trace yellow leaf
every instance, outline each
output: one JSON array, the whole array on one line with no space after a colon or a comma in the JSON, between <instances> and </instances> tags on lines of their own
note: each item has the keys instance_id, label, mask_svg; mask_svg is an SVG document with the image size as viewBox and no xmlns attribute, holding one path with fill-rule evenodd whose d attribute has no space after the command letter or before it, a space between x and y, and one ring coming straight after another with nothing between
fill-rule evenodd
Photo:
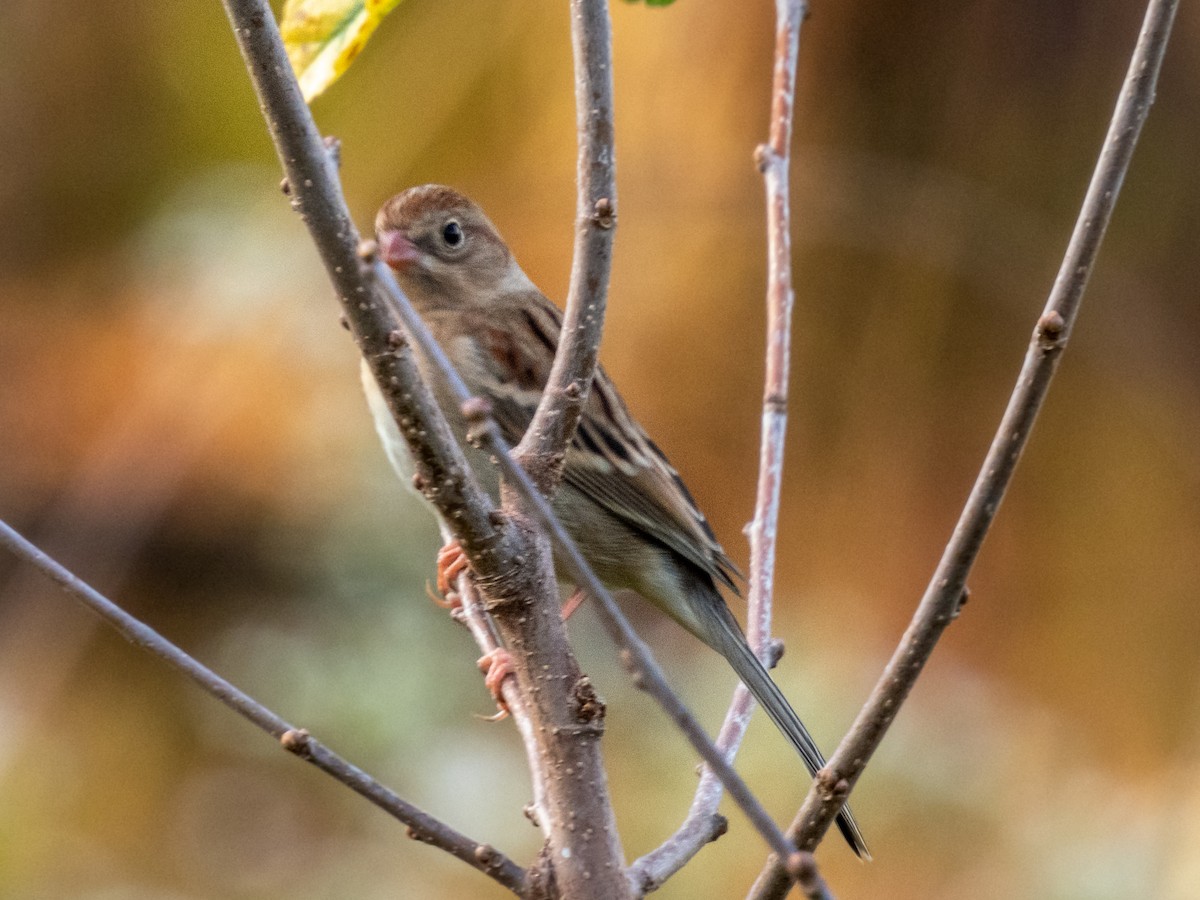
<instances>
[{"instance_id":1,"label":"yellow leaf","mask_svg":"<svg viewBox=\"0 0 1200 900\"><path fill-rule=\"evenodd\" d=\"M400 0L286 0L280 27L285 46L306 102L310 102L344 73L359 53L383 17L399 5Z\"/></svg>"}]
</instances>

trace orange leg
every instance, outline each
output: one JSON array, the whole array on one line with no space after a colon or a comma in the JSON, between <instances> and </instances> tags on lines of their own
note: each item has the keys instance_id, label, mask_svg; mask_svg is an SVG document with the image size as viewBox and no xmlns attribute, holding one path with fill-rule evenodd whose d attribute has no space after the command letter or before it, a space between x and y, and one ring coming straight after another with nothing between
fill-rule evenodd
<instances>
[{"instance_id":1,"label":"orange leg","mask_svg":"<svg viewBox=\"0 0 1200 900\"><path fill-rule=\"evenodd\" d=\"M561 610L561 615L562 621L566 622L570 617L586 599L586 595L581 588L576 588L564 603Z\"/></svg>"},{"instance_id":2,"label":"orange leg","mask_svg":"<svg viewBox=\"0 0 1200 900\"><path fill-rule=\"evenodd\" d=\"M437 555L437 588L441 598L431 595L431 599L441 607L453 609L461 606L461 600L454 589L458 576L468 569L467 558L458 542L453 540L440 549Z\"/></svg>"},{"instance_id":3,"label":"orange leg","mask_svg":"<svg viewBox=\"0 0 1200 900\"><path fill-rule=\"evenodd\" d=\"M511 654L505 648L497 647L480 658L477 662L479 669L485 673L485 685L493 696L499 709L498 713L488 718L492 721L499 721L509 715L509 710L503 698L501 691L501 685L504 678L514 672Z\"/></svg>"}]
</instances>

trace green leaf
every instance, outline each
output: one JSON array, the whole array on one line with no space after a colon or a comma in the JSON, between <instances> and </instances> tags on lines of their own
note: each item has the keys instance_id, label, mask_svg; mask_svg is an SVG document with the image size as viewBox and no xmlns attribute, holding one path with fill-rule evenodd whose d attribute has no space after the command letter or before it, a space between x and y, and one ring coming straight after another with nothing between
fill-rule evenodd
<instances>
[{"instance_id":1,"label":"green leaf","mask_svg":"<svg viewBox=\"0 0 1200 900\"><path fill-rule=\"evenodd\" d=\"M402 0L286 0L280 27L286 49L306 101L310 102L343 74L361 51L381 20L399 4Z\"/></svg>"}]
</instances>

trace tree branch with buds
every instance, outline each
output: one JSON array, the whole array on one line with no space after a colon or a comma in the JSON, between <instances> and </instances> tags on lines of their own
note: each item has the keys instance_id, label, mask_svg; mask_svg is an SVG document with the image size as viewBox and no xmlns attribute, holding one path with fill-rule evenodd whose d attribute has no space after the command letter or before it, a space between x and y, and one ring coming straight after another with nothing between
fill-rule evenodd
<instances>
[{"instance_id":1,"label":"tree branch with buds","mask_svg":"<svg viewBox=\"0 0 1200 900\"><path fill-rule=\"evenodd\" d=\"M616 217L615 142L613 120L612 41L607 2L596 0L571 0L571 10L578 144L575 240L569 290L558 349L536 413L514 455L543 493L550 493L560 477L565 454L587 398L596 367L604 323Z\"/></svg>"},{"instance_id":2,"label":"tree branch with buds","mask_svg":"<svg viewBox=\"0 0 1200 900\"><path fill-rule=\"evenodd\" d=\"M200 688L279 741L284 749L306 760L406 825L410 838L436 846L482 872L520 896L526 895L526 872L490 845L474 841L409 803L321 743L306 730L294 726L220 676L112 602L20 535L8 524L0 520L0 545L32 566L120 632L127 640L166 662L197 684Z\"/></svg>"},{"instance_id":3,"label":"tree branch with buds","mask_svg":"<svg viewBox=\"0 0 1200 900\"><path fill-rule=\"evenodd\" d=\"M1078 315L1080 302L1151 104L1178 0L1150 0L1139 37L1093 174L1059 272L1033 332L1015 388L955 530L906 631L873 692L802 805L788 833L803 847L814 847L833 820L905 701L945 628L955 619L965 598L967 577L1014 473ZM756 900L783 897L788 887L776 863L765 869L752 895Z\"/></svg>"}]
</instances>

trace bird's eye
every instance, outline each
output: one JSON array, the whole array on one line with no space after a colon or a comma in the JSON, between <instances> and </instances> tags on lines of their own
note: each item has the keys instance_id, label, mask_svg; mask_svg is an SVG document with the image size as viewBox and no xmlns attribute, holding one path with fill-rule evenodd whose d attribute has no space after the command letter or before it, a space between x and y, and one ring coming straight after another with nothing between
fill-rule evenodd
<instances>
[{"instance_id":1,"label":"bird's eye","mask_svg":"<svg viewBox=\"0 0 1200 900\"><path fill-rule=\"evenodd\" d=\"M442 237L447 246L452 247L457 247L461 245L464 239L464 233L462 227L457 221L451 220L442 228Z\"/></svg>"}]
</instances>

